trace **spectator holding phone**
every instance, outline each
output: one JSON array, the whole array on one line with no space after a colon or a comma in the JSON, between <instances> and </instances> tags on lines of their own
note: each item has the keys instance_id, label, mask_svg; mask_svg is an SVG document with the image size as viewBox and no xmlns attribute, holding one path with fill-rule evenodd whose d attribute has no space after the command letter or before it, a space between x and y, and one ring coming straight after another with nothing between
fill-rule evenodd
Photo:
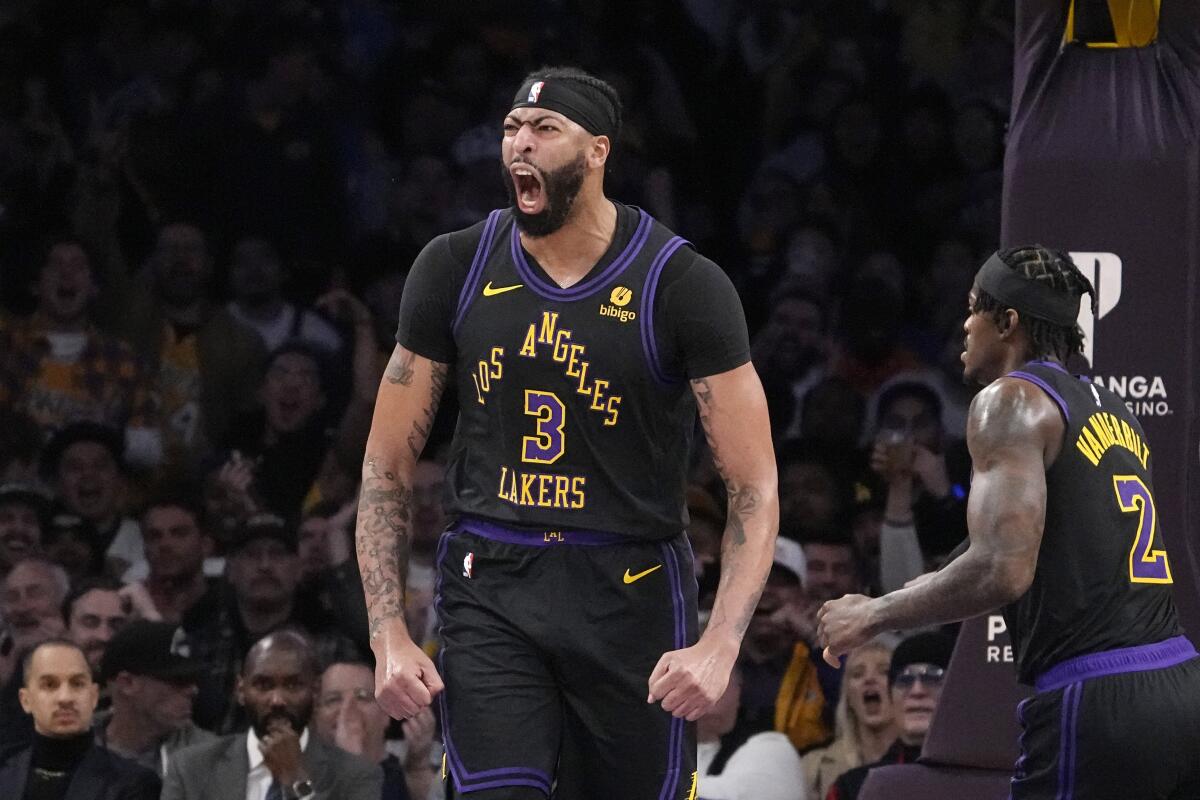
<instances>
[{"instance_id":1,"label":"spectator holding phone","mask_svg":"<svg viewBox=\"0 0 1200 800\"><path fill-rule=\"evenodd\" d=\"M898 588L907 580L925 571L923 559L940 555L951 550L966 537L966 488L969 483L969 459L961 442L948 439L941 421L942 403L936 392L924 383L904 380L892 383L880 393L877 405L878 426L870 456L870 468L886 485L884 519L881 531L881 581L885 591Z\"/></svg>"}]
</instances>

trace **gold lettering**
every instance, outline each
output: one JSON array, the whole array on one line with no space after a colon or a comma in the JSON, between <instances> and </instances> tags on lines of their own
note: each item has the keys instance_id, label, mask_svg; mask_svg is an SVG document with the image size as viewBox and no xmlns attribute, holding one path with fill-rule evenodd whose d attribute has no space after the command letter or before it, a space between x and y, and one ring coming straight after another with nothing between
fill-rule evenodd
<instances>
[{"instance_id":1,"label":"gold lettering","mask_svg":"<svg viewBox=\"0 0 1200 800\"><path fill-rule=\"evenodd\" d=\"M1126 448L1136 455L1139 449L1136 443L1136 434L1132 428L1126 421L1120 419L1121 428Z\"/></svg>"},{"instance_id":2,"label":"gold lettering","mask_svg":"<svg viewBox=\"0 0 1200 800\"><path fill-rule=\"evenodd\" d=\"M502 465L501 469L498 496L502 499L507 499L505 488L505 479L509 470L506 465Z\"/></svg>"},{"instance_id":3,"label":"gold lettering","mask_svg":"<svg viewBox=\"0 0 1200 800\"><path fill-rule=\"evenodd\" d=\"M585 505L585 495L584 490L585 482L585 478L581 476L571 478L571 492L572 496L571 509L582 509Z\"/></svg>"},{"instance_id":4,"label":"gold lettering","mask_svg":"<svg viewBox=\"0 0 1200 800\"><path fill-rule=\"evenodd\" d=\"M1150 454L1148 446L1143 443L1139 459L1144 469L1148 469L1148 461Z\"/></svg>"},{"instance_id":5,"label":"gold lettering","mask_svg":"<svg viewBox=\"0 0 1200 800\"><path fill-rule=\"evenodd\" d=\"M528 329L522 346L518 355L531 358L536 357L536 348L535 344L536 332L536 324L531 324Z\"/></svg>"},{"instance_id":6,"label":"gold lettering","mask_svg":"<svg viewBox=\"0 0 1200 800\"><path fill-rule=\"evenodd\" d=\"M501 360L504 354L504 347L493 347L491 351L491 358L492 370L489 376L493 379L501 379L503 373Z\"/></svg>"},{"instance_id":7,"label":"gold lettering","mask_svg":"<svg viewBox=\"0 0 1200 800\"><path fill-rule=\"evenodd\" d=\"M1099 465L1099 458L1092 449L1084 440L1082 433L1075 443L1080 452L1097 468ZM1088 433L1084 428L1083 433Z\"/></svg>"},{"instance_id":8,"label":"gold lettering","mask_svg":"<svg viewBox=\"0 0 1200 800\"><path fill-rule=\"evenodd\" d=\"M550 344L556 342L556 335L555 335L558 316L558 312L544 311L543 316L542 323L538 341L545 344Z\"/></svg>"},{"instance_id":9,"label":"gold lettering","mask_svg":"<svg viewBox=\"0 0 1200 800\"><path fill-rule=\"evenodd\" d=\"M619 396L610 396L608 400L607 409L607 416L603 423L606 426L616 426L618 419L619 411L618 407L622 398Z\"/></svg>"},{"instance_id":10,"label":"gold lettering","mask_svg":"<svg viewBox=\"0 0 1200 800\"><path fill-rule=\"evenodd\" d=\"M1106 419L1113 433L1113 437L1116 444L1128 449L1128 444L1124 437L1121 427L1121 420L1110 414L1106 414Z\"/></svg>"},{"instance_id":11,"label":"gold lettering","mask_svg":"<svg viewBox=\"0 0 1200 800\"><path fill-rule=\"evenodd\" d=\"M550 507L551 504L549 496L555 475L541 474L538 477L538 496L537 505L540 507Z\"/></svg>"},{"instance_id":12,"label":"gold lettering","mask_svg":"<svg viewBox=\"0 0 1200 800\"><path fill-rule=\"evenodd\" d=\"M570 483L567 476L555 476L555 489L554 508L568 508L568 503L567 495L569 491Z\"/></svg>"},{"instance_id":13,"label":"gold lettering","mask_svg":"<svg viewBox=\"0 0 1200 800\"><path fill-rule=\"evenodd\" d=\"M1085 427L1081 429L1080 440L1086 439L1088 445L1098 460L1103 457L1104 452L1106 448L1088 428Z\"/></svg>"},{"instance_id":14,"label":"gold lettering","mask_svg":"<svg viewBox=\"0 0 1200 800\"><path fill-rule=\"evenodd\" d=\"M1112 446L1113 442L1111 434L1107 427L1103 414L1097 413L1090 417L1089 422L1092 426L1103 447L1101 448L1100 452L1101 456L1105 450Z\"/></svg>"},{"instance_id":15,"label":"gold lettering","mask_svg":"<svg viewBox=\"0 0 1200 800\"><path fill-rule=\"evenodd\" d=\"M552 354L552 359L560 364L566 360L570 347L571 332L566 329L560 329L555 336Z\"/></svg>"},{"instance_id":16,"label":"gold lettering","mask_svg":"<svg viewBox=\"0 0 1200 800\"><path fill-rule=\"evenodd\" d=\"M479 404L485 404L485 400L482 393L478 376L476 374L472 374L473 381L477 394L477 400Z\"/></svg>"},{"instance_id":17,"label":"gold lettering","mask_svg":"<svg viewBox=\"0 0 1200 800\"><path fill-rule=\"evenodd\" d=\"M579 357L585 352L586 348L583 344L572 344L569 348L569 356L565 374L570 377L578 377L578 366L581 359Z\"/></svg>"},{"instance_id":18,"label":"gold lettering","mask_svg":"<svg viewBox=\"0 0 1200 800\"><path fill-rule=\"evenodd\" d=\"M531 490L534 482L537 477L537 473L523 473L521 476L521 496L520 505L533 506L534 502Z\"/></svg>"},{"instance_id":19,"label":"gold lettering","mask_svg":"<svg viewBox=\"0 0 1200 800\"><path fill-rule=\"evenodd\" d=\"M485 393L490 391L490 387L489 370L487 362L483 361L479 361L477 367L477 372L478 376L476 381L477 387Z\"/></svg>"},{"instance_id":20,"label":"gold lettering","mask_svg":"<svg viewBox=\"0 0 1200 800\"><path fill-rule=\"evenodd\" d=\"M590 390L586 388L587 373L590 362L586 361L581 361L580 364L579 384L576 393L585 395L590 394Z\"/></svg>"},{"instance_id":21,"label":"gold lettering","mask_svg":"<svg viewBox=\"0 0 1200 800\"><path fill-rule=\"evenodd\" d=\"M601 412L605 411L605 407L601 400L603 394L603 390L608 387L609 382L602 379L598 379L593 382L591 394L593 399L589 406L591 410Z\"/></svg>"}]
</instances>

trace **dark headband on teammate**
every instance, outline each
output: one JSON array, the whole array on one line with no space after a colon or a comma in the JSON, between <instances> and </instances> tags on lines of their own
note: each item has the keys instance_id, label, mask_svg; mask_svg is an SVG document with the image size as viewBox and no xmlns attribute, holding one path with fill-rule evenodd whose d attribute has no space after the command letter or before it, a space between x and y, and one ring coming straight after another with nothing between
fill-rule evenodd
<instances>
[{"instance_id":1,"label":"dark headband on teammate","mask_svg":"<svg viewBox=\"0 0 1200 800\"><path fill-rule=\"evenodd\" d=\"M976 282L979 287L1005 306L1015 309L1021 314L1042 320L1058 326L1073 326L1078 318L1080 297L1056 290L1039 281L1027 278L1015 271L997 253L990 256L977 273ZM1087 294L1093 294L1089 286Z\"/></svg>"},{"instance_id":2,"label":"dark headband on teammate","mask_svg":"<svg viewBox=\"0 0 1200 800\"><path fill-rule=\"evenodd\" d=\"M523 84L514 97L512 109L531 107L544 108L559 113L578 124L594 136L605 135L614 141L618 132L618 120L611 102L600 90L586 83L566 77L534 78Z\"/></svg>"}]
</instances>

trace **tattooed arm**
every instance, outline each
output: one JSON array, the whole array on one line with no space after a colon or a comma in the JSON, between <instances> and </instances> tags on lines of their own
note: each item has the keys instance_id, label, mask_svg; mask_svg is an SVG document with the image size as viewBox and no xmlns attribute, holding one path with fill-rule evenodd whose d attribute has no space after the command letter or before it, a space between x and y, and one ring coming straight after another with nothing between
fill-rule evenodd
<instances>
[{"instance_id":1,"label":"tattooed arm","mask_svg":"<svg viewBox=\"0 0 1200 800\"><path fill-rule=\"evenodd\" d=\"M777 474L765 399L758 375L749 363L728 372L691 381L704 430L728 496L727 521L723 539L721 577L709 624L696 646L664 655L650 678L650 701L662 700L664 709L679 717L696 720L721 696L773 560L774 543L778 528Z\"/></svg>"},{"instance_id":2,"label":"tattooed arm","mask_svg":"<svg viewBox=\"0 0 1200 800\"><path fill-rule=\"evenodd\" d=\"M878 598L850 595L826 602L818 614L818 639L826 644L825 657L830 663L880 632L962 620L994 609L1019 598L1033 581L1044 525L1046 498L1045 470L1058 455L1065 429L1058 407L1038 388L1020 379L1001 379L981 391L972 402L967 425L967 443L972 457L973 475L968 505L969 545L961 555L930 577Z\"/></svg>"},{"instance_id":3,"label":"tattooed arm","mask_svg":"<svg viewBox=\"0 0 1200 800\"><path fill-rule=\"evenodd\" d=\"M376 656L376 693L381 706L396 718L412 718L443 686L434 666L408 632L403 618L412 509L412 473L431 429L448 374L449 366L426 359L397 346L388 364L378 392L363 468L356 528L356 547L370 624L370 640Z\"/></svg>"}]
</instances>

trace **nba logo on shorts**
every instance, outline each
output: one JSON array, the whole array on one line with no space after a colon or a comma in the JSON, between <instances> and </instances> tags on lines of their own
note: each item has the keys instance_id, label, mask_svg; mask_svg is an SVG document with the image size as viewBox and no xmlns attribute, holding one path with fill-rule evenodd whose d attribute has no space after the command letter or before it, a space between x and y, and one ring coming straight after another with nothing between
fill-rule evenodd
<instances>
[{"instance_id":1,"label":"nba logo on shorts","mask_svg":"<svg viewBox=\"0 0 1200 800\"><path fill-rule=\"evenodd\" d=\"M544 81L537 81L532 84L528 93L527 102L532 103L537 103L541 92L544 85Z\"/></svg>"},{"instance_id":2,"label":"nba logo on shorts","mask_svg":"<svg viewBox=\"0 0 1200 800\"><path fill-rule=\"evenodd\" d=\"M474 555L472 551L463 558L463 576L469 578L473 578L473 561Z\"/></svg>"}]
</instances>

